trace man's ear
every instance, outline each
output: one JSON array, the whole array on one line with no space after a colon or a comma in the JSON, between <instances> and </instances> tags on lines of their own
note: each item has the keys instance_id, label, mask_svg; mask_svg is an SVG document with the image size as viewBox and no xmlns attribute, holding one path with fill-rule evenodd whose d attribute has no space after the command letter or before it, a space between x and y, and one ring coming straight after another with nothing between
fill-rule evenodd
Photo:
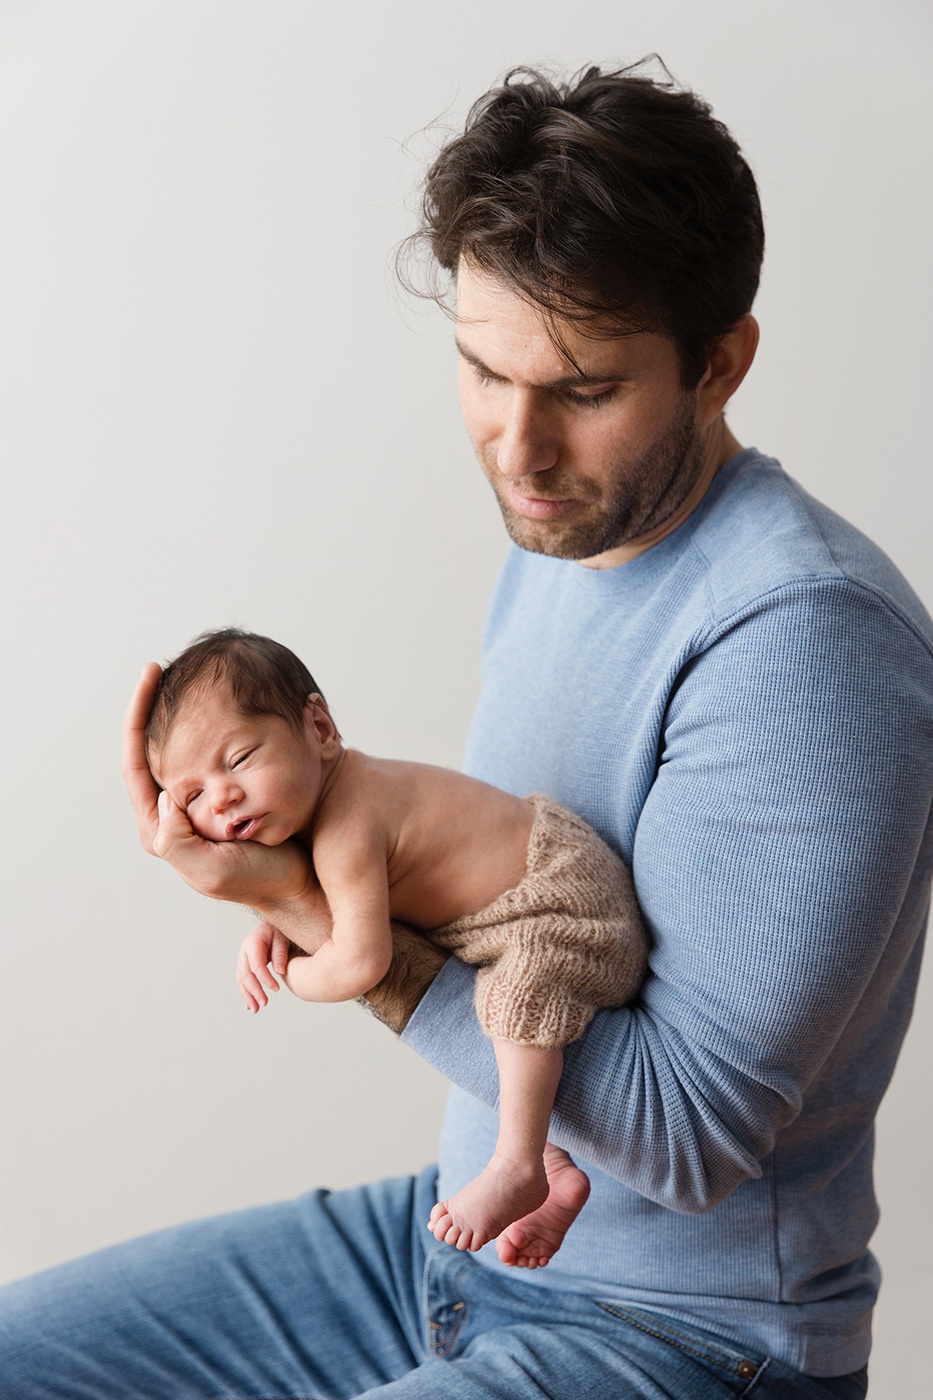
<instances>
[{"instance_id":1,"label":"man's ear","mask_svg":"<svg viewBox=\"0 0 933 1400\"><path fill-rule=\"evenodd\" d=\"M324 699L318 692L312 692L306 699L304 713L305 726L314 732L321 749L322 757L326 758L334 756L342 748L341 738Z\"/></svg>"},{"instance_id":2,"label":"man's ear","mask_svg":"<svg viewBox=\"0 0 933 1400\"><path fill-rule=\"evenodd\" d=\"M697 387L698 403L697 425L702 429L708 427L724 409L728 401L740 386L754 359L759 340L759 324L751 313L745 313L716 345L706 369Z\"/></svg>"}]
</instances>

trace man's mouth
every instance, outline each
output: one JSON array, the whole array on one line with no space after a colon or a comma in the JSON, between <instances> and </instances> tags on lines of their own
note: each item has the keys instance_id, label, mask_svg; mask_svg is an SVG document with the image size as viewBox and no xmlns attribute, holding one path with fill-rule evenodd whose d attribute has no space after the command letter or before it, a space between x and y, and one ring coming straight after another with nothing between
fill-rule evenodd
<instances>
[{"instance_id":1,"label":"man's mouth","mask_svg":"<svg viewBox=\"0 0 933 1400\"><path fill-rule=\"evenodd\" d=\"M259 824L260 818L249 817L238 821L228 823L226 830L226 840L242 841L250 839Z\"/></svg>"},{"instance_id":2,"label":"man's mouth","mask_svg":"<svg viewBox=\"0 0 933 1400\"><path fill-rule=\"evenodd\" d=\"M571 498L541 497L526 495L518 491L514 485L510 484L507 489L508 499L516 513L530 519L548 520L557 518L564 514L574 503Z\"/></svg>"}]
</instances>

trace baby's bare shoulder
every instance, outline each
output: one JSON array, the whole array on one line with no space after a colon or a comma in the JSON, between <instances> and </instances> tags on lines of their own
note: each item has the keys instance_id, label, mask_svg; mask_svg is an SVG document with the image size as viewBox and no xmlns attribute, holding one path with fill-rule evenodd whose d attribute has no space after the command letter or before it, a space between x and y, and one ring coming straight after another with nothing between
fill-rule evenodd
<instances>
[{"instance_id":1,"label":"baby's bare shoulder","mask_svg":"<svg viewBox=\"0 0 933 1400\"><path fill-rule=\"evenodd\" d=\"M494 832L496 839L508 839L513 830L517 840L526 839L531 813L526 801L453 769L406 760L380 759L349 750L339 780L319 814L313 843L350 841L357 847L380 843L391 862L404 856L411 860L436 860L446 847L461 856L477 842L485 844Z\"/></svg>"},{"instance_id":2,"label":"baby's bare shoulder","mask_svg":"<svg viewBox=\"0 0 933 1400\"><path fill-rule=\"evenodd\" d=\"M430 851L434 859L445 843L461 855L477 841L485 842L485 833L495 829L502 835L513 829L518 836L527 835L530 810L526 801L484 782L454 770L421 763L388 760L384 769L391 793L386 802L394 831L414 843L419 850Z\"/></svg>"},{"instance_id":3,"label":"baby's bare shoulder","mask_svg":"<svg viewBox=\"0 0 933 1400\"><path fill-rule=\"evenodd\" d=\"M434 928L480 908L517 883L525 869L533 811L525 800L455 771L423 764L399 763L392 770L393 788L400 798L402 810L392 825L398 837L389 854L389 875L393 916L423 928Z\"/></svg>"},{"instance_id":4,"label":"baby's bare shoulder","mask_svg":"<svg viewBox=\"0 0 933 1400\"><path fill-rule=\"evenodd\" d=\"M383 787L384 804L391 809L399 805L412 815L423 815L425 820L432 821L439 808L454 803L475 809L522 805L520 800L486 783L455 770L425 763L401 760L373 760Z\"/></svg>"},{"instance_id":5,"label":"baby's bare shoulder","mask_svg":"<svg viewBox=\"0 0 933 1400\"><path fill-rule=\"evenodd\" d=\"M316 853L323 846L328 848L338 845L365 848L377 844L385 845L391 820L392 793L377 765L364 754L348 750L339 770L318 806L313 824L313 848Z\"/></svg>"}]
</instances>

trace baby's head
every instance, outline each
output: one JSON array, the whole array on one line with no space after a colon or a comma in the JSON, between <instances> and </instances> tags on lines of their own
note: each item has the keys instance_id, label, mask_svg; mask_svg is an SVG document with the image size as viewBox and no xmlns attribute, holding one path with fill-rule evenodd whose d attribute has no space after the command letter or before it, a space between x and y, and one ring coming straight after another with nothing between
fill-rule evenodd
<instances>
[{"instance_id":1,"label":"baby's head","mask_svg":"<svg viewBox=\"0 0 933 1400\"><path fill-rule=\"evenodd\" d=\"M340 737L311 673L289 649L266 637L230 628L203 634L164 669L146 729L147 754L155 780L187 814L196 832L209 840L253 840L273 846L309 828L327 775L341 751Z\"/></svg>"}]
</instances>

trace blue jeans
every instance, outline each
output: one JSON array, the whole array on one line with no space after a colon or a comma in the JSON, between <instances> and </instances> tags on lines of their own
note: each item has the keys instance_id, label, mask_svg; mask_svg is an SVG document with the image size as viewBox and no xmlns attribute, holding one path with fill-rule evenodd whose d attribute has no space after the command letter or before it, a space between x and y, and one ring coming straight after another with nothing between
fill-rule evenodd
<instances>
[{"instance_id":1,"label":"blue jeans","mask_svg":"<svg viewBox=\"0 0 933 1400\"><path fill-rule=\"evenodd\" d=\"M434 1198L434 1173L336 1193L314 1192L292 1201L170 1229L95 1254L0 1289L0 1398L14 1400L337 1400L378 1395L390 1400L490 1400L722 1400L739 1396L771 1400L862 1400L864 1380L817 1381L714 1336L649 1312L596 1302L582 1295L541 1289L521 1275L503 1277L432 1238L425 1227Z\"/></svg>"}]
</instances>

